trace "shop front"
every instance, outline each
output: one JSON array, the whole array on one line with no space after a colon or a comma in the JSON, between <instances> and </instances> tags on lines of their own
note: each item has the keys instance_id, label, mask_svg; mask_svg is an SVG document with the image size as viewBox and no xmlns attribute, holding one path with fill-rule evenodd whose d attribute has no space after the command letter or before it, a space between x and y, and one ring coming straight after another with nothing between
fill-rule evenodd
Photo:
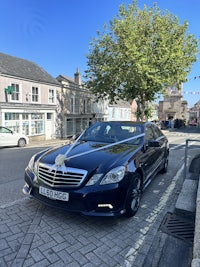
<instances>
[{"instance_id":1,"label":"shop front","mask_svg":"<svg viewBox=\"0 0 200 267\"><path fill-rule=\"evenodd\" d=\"M43 109L38 110L12 109L1 109L0 114L1 112L0 121L0 125L7 127L10 129L22 134L29 136L30 140L45 140L52 139L55 134L55 110L41 110Z\"/></svg>"}]
</instances>

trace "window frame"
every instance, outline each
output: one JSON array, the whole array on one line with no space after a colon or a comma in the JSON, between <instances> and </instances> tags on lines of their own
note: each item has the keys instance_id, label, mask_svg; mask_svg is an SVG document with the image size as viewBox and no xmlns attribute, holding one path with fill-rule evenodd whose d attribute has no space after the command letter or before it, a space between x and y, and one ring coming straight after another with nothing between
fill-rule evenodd
<instances>
[{"instance_id":1,"label":"window frame","mask_svg":"<svg viewBox=\"0 0 200 267\"><path fill-rule=\"evenodd\" d=\"M33 85L32 87L31 85L31 103L40 103L40 90L39 86L37 86ZM38 90L37 94L33 94L33 89L37 89ZM37 101L33 100L33 97L37 97Z\"/></svg>"},{"instance_id":2,"label":"window frame","mask_svg":"<svg viewBox=\"0 0 200 267\"><path fill-rule=\"evenodd\" d=\"M51 88L49 88L48 93L48 103L51 104L55 104L56 102L56 90ZM53 94L51 96L50 90Z\"/></svg>"},{"instance_id":3,"label":"window frame","mask_svg":"<svg viewBox=\"0 0 200 267\"><path fill-rule=\"evenodd\" d=\"M16 82L11 82L10 86L12 86L13 90L14 90L12 94L10 96L10 101L12 102L16 102L14 103L20 102L22 101L22 97L21 84ZM18 87L17 89L20 91L16 92L16 85ZM17 98L19 99L15 99L16 97L14 96L18 96Z\"/></svg>"}]
</instances>

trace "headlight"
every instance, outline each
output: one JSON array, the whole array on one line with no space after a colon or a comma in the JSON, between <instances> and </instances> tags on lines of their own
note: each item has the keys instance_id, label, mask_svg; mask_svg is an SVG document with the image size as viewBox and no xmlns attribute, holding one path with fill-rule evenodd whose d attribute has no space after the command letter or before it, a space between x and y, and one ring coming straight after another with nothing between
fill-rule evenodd
<instances>
[{"instance_id":1,"label":"headlight","mask_svg":"<svg viewBox=\"0 0 200 267\"><path fill-rule=\"evenodd\" d=\"M102 174L94 174L91 178L87 183L86 186L94 185L102 176Z\"/></svg>"},{"instance_id":2,"label":"headlight","mask_svg":"<svg viewBox=\"0 0 200 267\"><path fill-rule=\"evenodd\" d=\"M29 162L28 167L29 169L35 173L37 172L37 160L35 163L35 156L36 155L32 156Z\"/></svg>"},{"instance_id":3,"label":"headlight","mask_svg":"<svg viewBox=\"0 0 200 267\"><path fill-rule=\"evenodd\" d=\"M111 170L105 175L100 184L102 185L107 184L117 183L118 182L122 180L125 174L125 168L124 166L120 166L118 167L117 167Z\"/></svg>"}]
</instances>

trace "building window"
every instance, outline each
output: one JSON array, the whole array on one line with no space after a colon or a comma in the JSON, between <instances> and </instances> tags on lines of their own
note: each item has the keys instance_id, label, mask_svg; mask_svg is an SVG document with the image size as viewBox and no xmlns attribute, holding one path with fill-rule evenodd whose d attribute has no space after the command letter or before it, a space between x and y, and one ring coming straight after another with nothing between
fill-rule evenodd
<instances>
[{"instance_id":1,"label":"building window","mask_svg":"<svg viewBox=\"0 0 200 267\"><path fill-rule=\"evenodd\" d=\"M53 89L49 89L49 101L48 99L49 103L54 104L55 102L55 90Z\"/></svg>"},{"instance_id":2,"label":"building window","mask_svg":"<svg viewBox=\"0 0 200 267\"><path fill-rule=\"evenodd\" d=\"M25 134L26 135L39 135L44 134L44 114L40 113L7 113L9 112L5 113L5 126L12 130L16 131L16 132Z\"/></svg>"},{"instance_id":3,"label":"building window","mask_svg":"<svg viewBox=\"0 0 200 267\"><path fill-rule=\"evenodd\" d=\"M20 99L20 93L19 84L16 84L12 83L11 85L13 89L13 92L11 96L11 100L15 101L19 101Z\"/></svg>"},{"instance_id":4,"label":"building window","mask_svg":"<svg viewBox=\"0 0 200 267\"><path fill-rule=\"evenodd\" d=\"M29 135L29 114L27 113L23 113L22 116L22 133L26 135Z\"/></svg>"},{"instance_id":5,"label":"building window","mask_svg":"<svg viewBox=\"0 0 200 267\"><path fill-rule=\"evenodd\" d=\"M81 113L79 112L80 108L80 99L79 98L75 98L75 113Z\"/></svg>"},{"instance_id":6,"label":"building window","mask_svg":"<svg viewBox=\"0 0 200 267\"><path fill-rule=\"evenodd\" d=\"M83 99L83 113L87 113L87 99Z\"/></svg>"},{"instance_id":7,"label":"building window","mask_svg":"<svg viewBox=\"0 0 200 267\"><path fill-rule=\"evenodd\" d=\"M39 91L38 87L32 87L32 102L39 102Z\"/></svg>"},{"instance_id":8,"label":"building window","mask_svg":"<svg viewBox=\"0 0 200 267\"><path fill-rule=\"evenodd\" d=\"M5 126L12 130L13 130L19 133L20 129L19 117L19 113L5 113Z\"/></svg>"},{"instance_id":9,"label":"building window","mask_svg":"<svg viewBox=\"0 0 200 267\"><path fill-rule=\"evenodd\" d=\"M5 113L5 120L19 120L19 113Z\"/></svg>"},{"instance_id":10,"label":"building window","mask_svg":"<svg viewBox=\"0 0 200 267\"><path fill-rule=\"evenodd\" d=\"M33 113L31 115L31 135L35 135L44 134L44 116L43 114Z\"/></svg>"},{"instance_id":11,"label":"building window","mask_svg":"<svg viewBox=\"0 0 200 267\"><path fill-rule=\"evenodd\" d=\"M73 109L74 111L73 106L74 101L73 100L75 99L71 98L70 101L70 112L73 113Z\"/></svg>"},{"instance_id":12,"label":"building window","mask_svg":"<svg viewBox=\"0 0 200 267\"><path fill-rule=\"evenodd\" d=\"M88 127L88 119L83 119L82 122L82 128L85 129Z\"/></svg>"},{"instance_id":13,"label":"building window","mask_svg":"<svg viewBox=\"0 0 200 267\"><path fill-rule=\"evenodd\" d=\"M76 113L76 114L80 113L80 99L78 98L71 98L70 103L70 109L71 113Z\"/></svg>"},{"instance_id":14,"label":"building window","mask_svg":"<svg viewBox=\"0 0 200 267\"><path fill-rule=\"evenodd\" d=\"M47 120L51 120L52 119L52 115L54 114L51 113L47 113Z\"/></svg>"},{"instance_id":15,"label":"building window","mask_svg":"<svg viewBox=\"0 0 200 267\"><path fill-rule=\"evenodd\" d=\"M80 133L82 130L82 129L81 125L82 127L81 123L81 119L76 119L75 124L76 128L75 131L76 133Z\"/></svg>"},{"instance_id":16,"label":"building window","mask_svg":"<svg viewBox=\"0 0 200 267\"><path fill-rule=\"evenodd\" d=\"M91 99L89 98L85 98L83 102L83 112L86 113L91 113Z\"/></svg>"},{"instance_id":17,"label":"building window","mask_svg":"<svg viewBox=\"0 0 200 267\"><path fill-rule=\"evenodd\" d=\"M92 112L91 105L91 99L88 98L87 103L87 112L90 113Z\"/></svg>"},{"instance_id":18,"label":"building window","mask_svg":"<svg viewBox=\"0 0 200 267\"><path fill-rule=\"evenodd\" d=\"M67 119L66 123L67 121L66 126L67 126L66 129L66 136L70 136L74 134L73 125L73 119Z\"/></svg>"}]
</instances>

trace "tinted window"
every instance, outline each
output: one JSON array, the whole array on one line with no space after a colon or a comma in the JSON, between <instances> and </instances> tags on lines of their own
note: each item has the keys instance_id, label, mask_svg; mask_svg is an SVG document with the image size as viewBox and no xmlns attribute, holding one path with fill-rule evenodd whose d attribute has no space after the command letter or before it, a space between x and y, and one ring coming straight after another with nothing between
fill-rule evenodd
<instances>
[{"instance_id":1,"label":"tinted window","mask_svg":"<svg viewBox=\"0 0 200 267\"><path fill-rule=\"evenodd\" d=\"M153 126L154 134L156 139L162 136L163 136L163 135L159 128L155 126Z\"/></svg>"},{"instance_id":2,"label":"tinted window","mask_svg":"<svg viewBox=\"0 0 200 267\"><path fill-rule=\"evenodd\" d=\"M85 133L82 137L81 140L89 141L93 141L110 143L117 142L132 138L131 140L127 140L129 144L138 144L141 138L135 139L135 137L143 132L142 127L139 125L132 124L128 123L108 122L109 123L97 123L88 128Z\"/></svg>"},{"instance_id":3,"label":"tinted window","mask_svg":"<svg viewBox=\"0 0 200 267\"><path fill-rule=\"evenodd\" d=\"M145 131L145 138L147 141L152 140L154 140L154 133L152 128L151 125L147 125Z\"/></svg>"}]
</instances>

